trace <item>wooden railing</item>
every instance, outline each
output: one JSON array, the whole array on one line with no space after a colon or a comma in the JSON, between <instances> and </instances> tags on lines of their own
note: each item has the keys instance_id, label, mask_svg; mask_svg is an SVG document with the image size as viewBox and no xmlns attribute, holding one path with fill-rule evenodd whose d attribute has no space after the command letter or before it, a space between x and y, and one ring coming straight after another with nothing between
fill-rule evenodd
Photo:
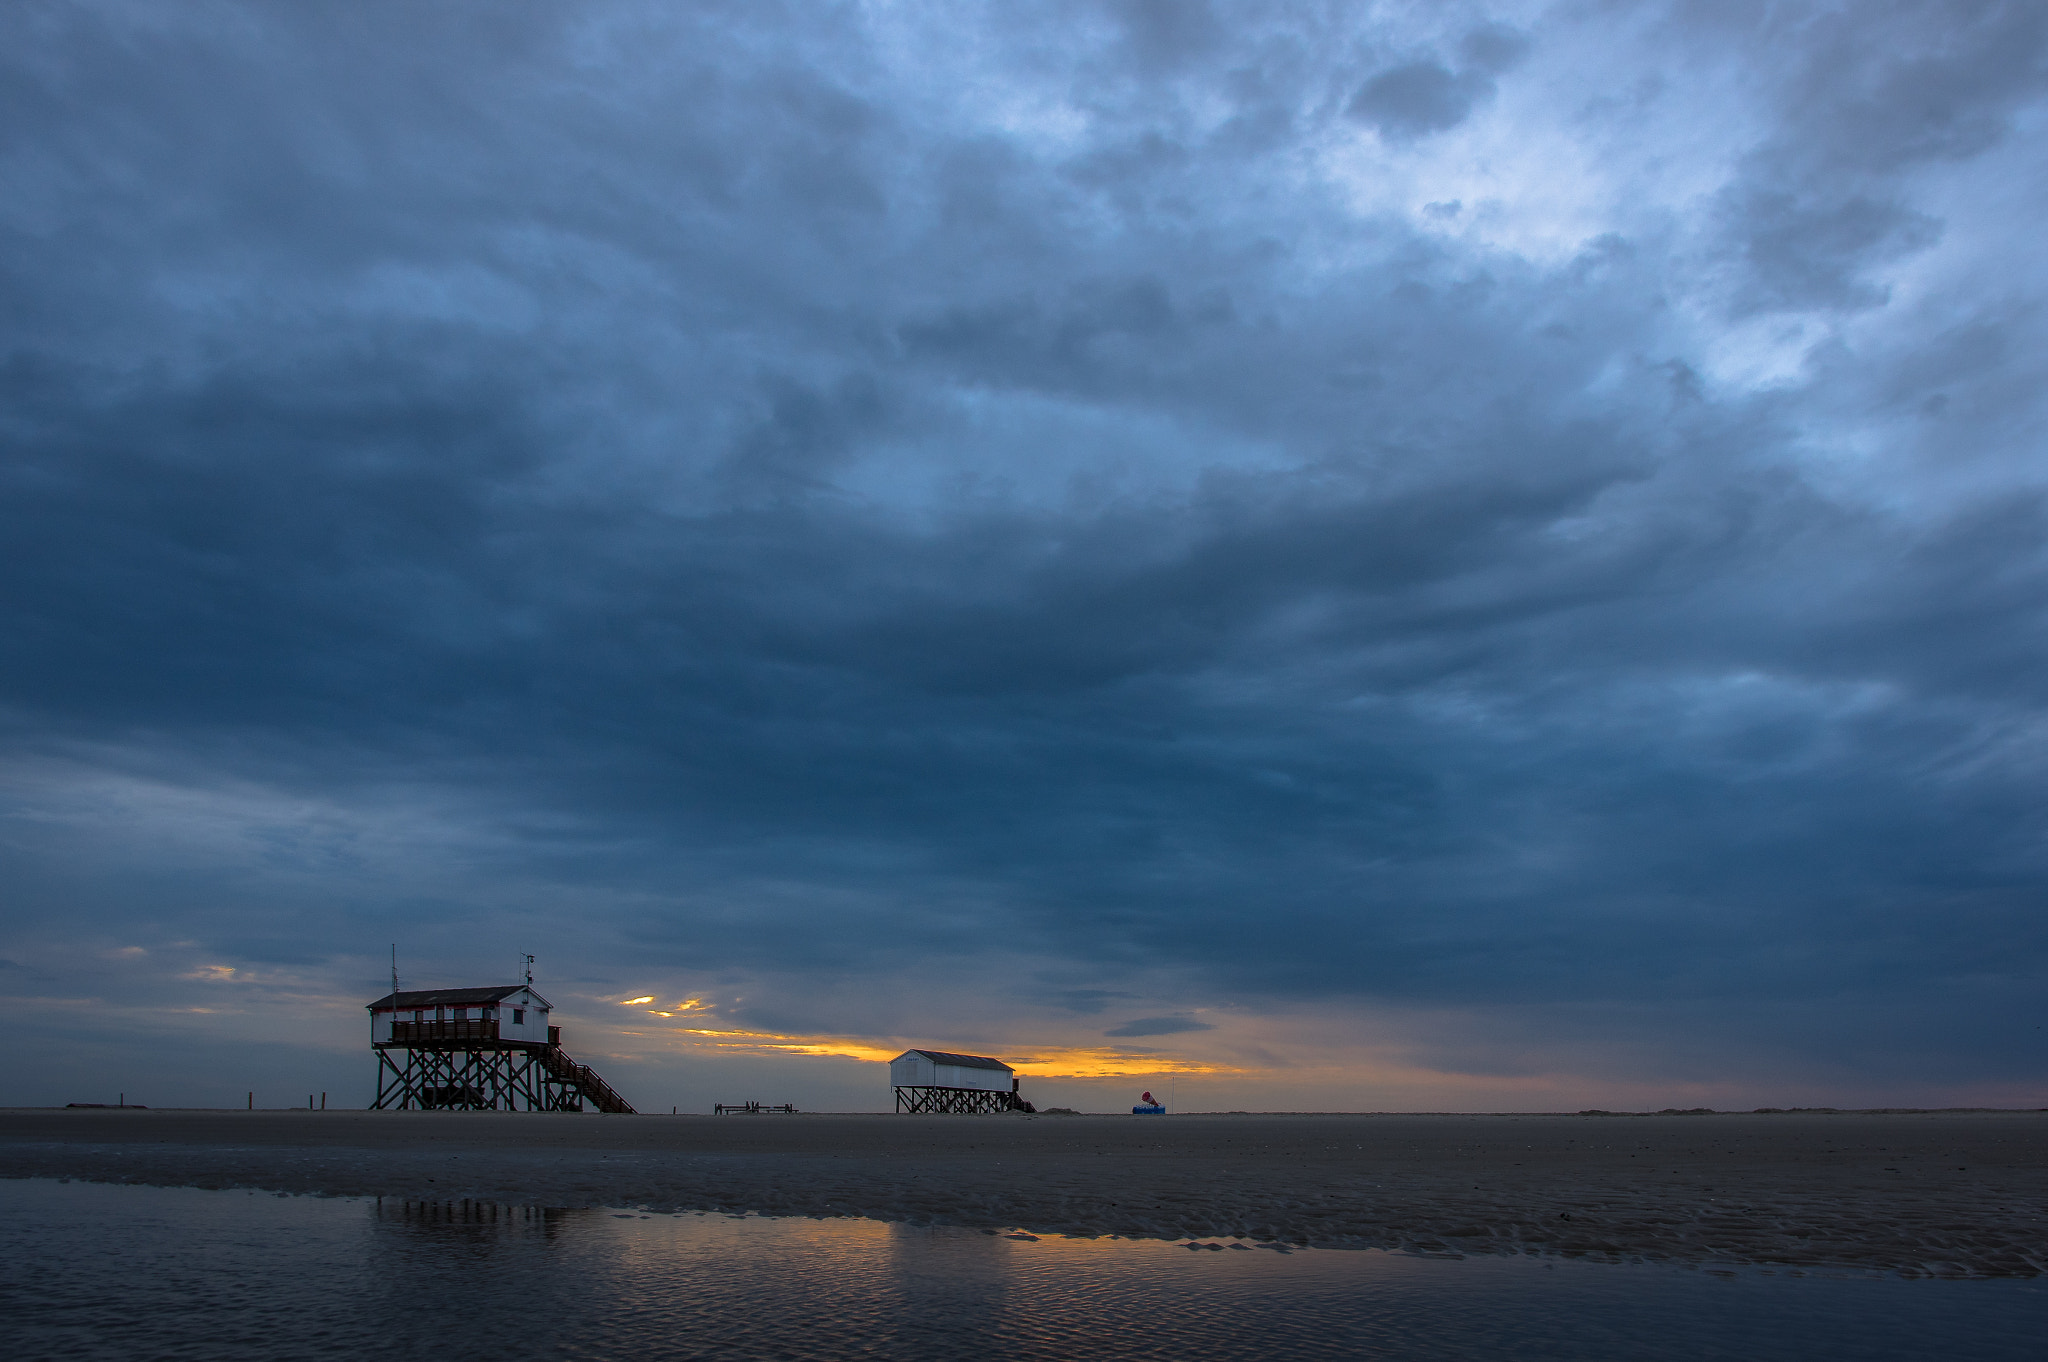
<instances>
[{"instance_id":1,"label":"wooden railing","mask_svg":"<svg viewBox=\"0 0 2048 1362\"><path fill-rule=\"evenodd\" d=\"M498 1040L500 1023L494 1020L393 1021L390 1042L397 1045L462 1043Z\"/></svg>"},{"instance_id":2,"label":"wooden railing","mask_svg":"<svg viewBox=\"0 0 2048 1362\"><path fill-rule=\"evenodd\" d=\"M458 1044L503 1040L522 1045L560 1045L560 1028L550 1025L546 1042L516 1035L508 1036L501 1035L499 1019L488 1020L394 1021L389 1039L379 1044L410 1045Z\"/></svg>"},{"instance_id":3,"label":"wooden railing","mask_svg":"<svg viewBox=\"0 0 2048 1362\"><path fill-rule=\"evenodd\" d=\"M541 1056L543 1065L552 1076L563 1082L573 1085L602 1112L617 1114L635 1114L635 1109L588 1066L575 1063L556 1045L551 1045Z\"/></svg>"}]
</instances>

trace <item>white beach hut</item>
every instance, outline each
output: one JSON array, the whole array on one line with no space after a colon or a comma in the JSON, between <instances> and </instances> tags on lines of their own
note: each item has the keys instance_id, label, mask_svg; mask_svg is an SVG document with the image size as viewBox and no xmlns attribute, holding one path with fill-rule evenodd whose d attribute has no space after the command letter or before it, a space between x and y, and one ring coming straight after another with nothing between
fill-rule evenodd
<instances>
[{"instance_id":1,"label":"white beach hut","mask_svg":"<svg viewBox=\"0 0 2048 1362\"><path fill-rule=\"evenodd\" d=\"M937 1050L915 1049L904 1052L889 1063L896 1110L901 1113L971 1113L1034 1109L1018 1096L1019 1082L1012 1067L998 1059Z\"/></svg>"}]
</instances>

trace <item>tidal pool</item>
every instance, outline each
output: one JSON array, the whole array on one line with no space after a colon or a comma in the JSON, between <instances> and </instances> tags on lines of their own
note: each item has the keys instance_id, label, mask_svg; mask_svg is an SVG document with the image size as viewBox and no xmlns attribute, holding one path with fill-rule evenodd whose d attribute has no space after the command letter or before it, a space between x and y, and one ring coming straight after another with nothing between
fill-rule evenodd
<instances>
[{"instance_id":1,"label":"tidal pool","mask_svg":"<svg viewBox=\"0 0 2048 1362\"><path fill-rule=\"evenodd\" d=\"M432 1357L437 1362L477 1359L950 1359L984 1353L1005 1358L1740 1359L2037 1359L2048 1291L2033 1281L1952 1281L1708 1271L1519 1258L1426 1259L1374 1251L1280 1251L1221 1241L1199 1247L1144 1240L1074 1240L873 1222L534 1208L475 1203L290 1198L263 1193L0 1180L0 1237L9 1267L0 1284L0 1355L11 1359Z\"/></svg>"}]
</instances>

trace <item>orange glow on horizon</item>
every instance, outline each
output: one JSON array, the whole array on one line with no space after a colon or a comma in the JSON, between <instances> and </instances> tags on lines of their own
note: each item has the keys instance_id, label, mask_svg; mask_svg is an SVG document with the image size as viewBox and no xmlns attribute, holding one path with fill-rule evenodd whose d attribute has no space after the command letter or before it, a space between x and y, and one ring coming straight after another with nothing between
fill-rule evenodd
<instances>
[{"instance_id":1,"label":"orange glow on horizon","mask_svg":"<svg viewBox=\"0 0 2048 1362\"><path fill-rule=\"evenodd\" d=\"M1049 1078L1135 1078L1166 1074L1237 1074L1249 1071L1233 1065L1193 1058L1153 1053L1133 1053L1108 1047L1054 1046L1018 1047L1028 1050L1029 1058L1008 1061L1020 1077ZM667 1035L691 1047L729 1052L846 1058L864 1062L887 1063L912 1046L906 1043L869 1038L834 1036L806 1036L735 1029L684 1026L637 1034Z\"/></svg>"},{"instance_id":2,"label":"orange glow on horizon","mask_svg":"<svg viewBox=\"0 0 2048 1362\"><path fill-rule=\"evenodd\" d=\"M663 1009L655 1004L656 994L624 1000L620 1005L641 1008L651 1017L684 1023L676 1026L620 1033L652 1038L665 1037L678 1046L738 1055L844 1058L866 1063L887 1063L916 1044L895 1037L787 1034L719 1024L718 1004L701 994L687 995ZM1000 1047L1022 1059L1000 1055L1020 1077L1047 1079L1138 1079L1172 1075L1232 1075L1254 1072L1235 1065L1193 1057L1107 1046L1021 1043Z\"/></svg>"},{"instance_id":3,"label":"orange glow on horizon","mask_svg":"<svg viewBox=\"0 0 2048 1362\"><path fill-rule=\"evenodd\" d=\"M1048 1078L1097 1078L1142 1077L1160 1074L1235 1074L1249 1071L1237 1066L1163 1054L1136 1054L1105 1047L1035 1047L1036 1057L1011 1062L1020 1076Z\"/></svg>"}]
</instances>

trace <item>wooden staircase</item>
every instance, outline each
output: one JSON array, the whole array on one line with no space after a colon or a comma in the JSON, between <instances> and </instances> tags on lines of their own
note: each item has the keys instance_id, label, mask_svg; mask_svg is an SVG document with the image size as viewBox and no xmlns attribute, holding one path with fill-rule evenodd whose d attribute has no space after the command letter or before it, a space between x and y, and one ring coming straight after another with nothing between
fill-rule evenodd
<instances>
[{"instance_id":1,"label":"wooden staircase","mask_svg":"<svg viewBox=\"0 0 2048 1362\"><path fill-rule=\"evenodd\" d=\"M563 1083L572 1086L598 1111L611 1114L636 1114L635 1109L607 1083L588 1066L575 1063L557 1044L550 1044L540 1051L540 1061L550 1076Z\"/></svg>"}]
</instances>

